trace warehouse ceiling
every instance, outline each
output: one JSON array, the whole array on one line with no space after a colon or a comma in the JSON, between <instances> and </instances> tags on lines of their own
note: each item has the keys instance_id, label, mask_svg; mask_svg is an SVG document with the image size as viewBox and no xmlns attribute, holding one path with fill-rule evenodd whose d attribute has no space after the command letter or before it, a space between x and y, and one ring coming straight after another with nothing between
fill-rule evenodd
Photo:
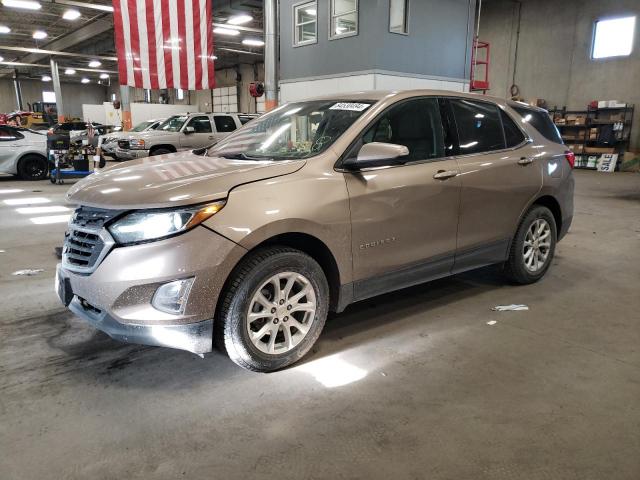
<instances>
[{"instance_id":1,"label":"warehouse ceiling","mask_svg":"<svg viewBox=\"0 0 640 480\"><path fill-rule=\"evenodd\" d=\"M116 78L117 65L114 42L113 19L110 2L85 0L0 0L0 76L9 77L18 72L19 77L40 79L44 76L50 76L49 59L54 58L59 62L61 76L66 68L76 69L75 75L64 76L64 81L79 81L84 77L89 78L92 83L107 83ZM251 47L242 43L242 39L263 39L263 0L213 0L214 25L219 26L227 23L230 18L244 15L252 18L235 27L242 34L235 36L214 34L216 62L216 69L228 68L243 63L255 64L263 61L263 47ZM32 49L41 49L65 54L42 53L30 51ZM33 38L36 31L46 32L46 38ZM90 60L97 60L102 64L98 67L89 67ZM100 79L100 75L107 73L110 79ZM64 15L77 18L65 20ZM23 8L40 6L36 9ZM75 16L68 11L76 11Z\"/></svg>"}]
</instances>

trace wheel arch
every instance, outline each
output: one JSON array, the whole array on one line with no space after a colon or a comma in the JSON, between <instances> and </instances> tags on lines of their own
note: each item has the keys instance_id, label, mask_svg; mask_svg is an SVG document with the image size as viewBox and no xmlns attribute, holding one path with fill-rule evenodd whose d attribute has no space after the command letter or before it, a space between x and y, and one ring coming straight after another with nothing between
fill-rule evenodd
<instances>
[{"instance_id":1,"label":"wheel arch","mask_svg":"<svg viewBox=\"0 0 640 480\"><path fill-rule=\"evenodd\" d=\"M171 144L159 144L157 145L153 145L149 150L150 155L153 155L153 152L158 150L159 149L165 149L169 150L173 153L174 153L178 152L175 146Z\"/></svg>"},{"instance_id":2,"label":"wheel arch","mask_svg":"<svg viewBox=\"0 0 640 480\"><path fill-rule=\"evenodd\" d=\"M523 217L526 213L532 206L536 205L540 205L545 207L549 209L552 213L554 217L556 224L556 230L558 233L562 231L562 213L560 205L558 201L553 196L549 195L542 195L534 200L532 203L523 214Z\"/></svg>"}]
</instances>

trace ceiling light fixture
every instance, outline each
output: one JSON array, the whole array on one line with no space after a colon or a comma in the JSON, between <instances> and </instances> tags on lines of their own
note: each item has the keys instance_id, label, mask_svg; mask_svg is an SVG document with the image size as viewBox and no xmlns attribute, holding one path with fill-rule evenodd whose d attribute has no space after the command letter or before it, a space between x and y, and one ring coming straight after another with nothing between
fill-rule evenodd
<instances>
[{"instance_id":1,"label":"ceiling light fixture","mask_svg":"<svg viewBox=\"0 0 640 480\"><path fill-rule=\"evenodd\" d=\"M240 31L234 29L221 27L218 27L214 28L213 32L221 35L225 35L236 36L240 34Z\"/></svg>"},{"instance_id":2,"label":"ceiling light fixture","mask_svg":"<svg viewBox=\"0 0 640 480\"><path fill-rule=\"evenodd\" d=\"M102 65L101 62L96 60L93 60L89 62L88 66L91 68L97 68L101 66Z\"/></svg>"},{"instance_id":3,"label":"ceiling light fixture","mask_svg":"<svg viewBox=\"0 0 640 480\"><path fill-rule=\"evenodd\" d=\"M2 0L2 4L7 7L19 8L23 9L34 10L40 10L42 5L38 2L29 0Z\"/></svg>"},{"instance_id":4,"label":"ceiling light fixture","mask_svg":"<svg viewBox=\"0 0 640 480\"><path fill-rule=\"evenodd\" d=\"M235 15L229 18L227 22L228 24L233 25L240 25L248 23L252 21L253 17L247 14L238 14L240 15Z\"/></svg>"},{"instance_id":5,"label":"ceiling light fixture","mask_svg":"<svg viewBox=\"0 0 640 480\"><path fill-rule=\"evenodd\" d=\"M35 39L39 40L47 38L48 34L44 31L40 30L36 30L35 32L34 30L32 37Z\"/></svg>"},{"instance_id":6,"label":"ceiling light fixture","mask_svg":"<svg viewBox=\"0 0 640 480\"><path fill-rule=\"evenodd\" d=\"M102 79L109 79L109 75L107 73L103 73L101 74L100 74L99 78Z\"/></svg>"},{"instance_id":7,"label":"ceiling light fixture","mask_svg":"<svg viewBox=\"0 0 640 480\"><path fill-rule=\"evenodd\" d=\"M3 62L4 60L4 59L1 55L0 57L0 62Z\"/></svg>"},{"instance_id":8,"label":"ceiling light fixture","mask_svg":"<svg viewBox=\"0 0 640 480\"><path fill-rule=\"evenodd\" d=\"M67 68L64 73L66 74L64 75L74 75L76 72L76 70L71 68Z\"/></svg>"},{"instance_id":9,"label":"ceiling light fixture","mask_svg":"<svg viewBox=\"0 0 640 480\"><path fill-rule=\"evenodd\" d=\"M90 82L89 78L85 78L87 77L81 79L81 83L85 84L90 83Z\"/></svg>"},{"instance_id":10,"label":"ceiling light fixture","mask_svg":"<svg viewBox=\"0 0 640 480\"><path fill-rule=\"evenodd\" d=\"M81 13L77 10L73 9L67 9L63 14L62 18L66 20L72 21L76 20L81 17Z\"/></svg>"},{"instance_id":11,"label":"ceiling light fixture","mask_svg":"<svg viewBox=\"0 0 640 480\"><path fill-rule=\"evenodd\" d=\"M2 25L0 25L0 34L7 34L11 32L11 30L8 26Z\"/></svg>"},{"instance_id":12,"label":"ceiling light fixture","mask_svg":"<svg viewBox=\"0 0 640 480\"><path fill-rule=\"evenodd\" d=\"M264 46L265 44L265 42L261 40L257 39L244 39L242 42L242 44L250 46Z\"/></svg>"},{"instance_id":13,"label":"ceiling light fixture","mask_svg":"<svg viewBox=\"0 0 640 480\"><path fill-rule=\"evenodd\" d=\"M48 82L52 80L52 78L51 77L47 75L43 75L42 77L42 81L44 82Z\"/></svg>"}]
</instances>

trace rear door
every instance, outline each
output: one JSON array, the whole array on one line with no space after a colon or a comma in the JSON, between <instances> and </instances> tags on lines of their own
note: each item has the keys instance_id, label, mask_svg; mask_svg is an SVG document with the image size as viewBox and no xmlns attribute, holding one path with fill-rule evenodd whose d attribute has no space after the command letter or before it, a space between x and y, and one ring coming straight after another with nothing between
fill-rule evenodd
<instances>
[{"instance_id":1,"label":"rear door","mask_svg":"<svg viewBox=\"0 0 640 480\"><path fill-rule=\"evenodd\" d=\"M352 244L355 297L360 299L448 274L452 268L456 242L460 188L456 160L448 156L440 112L438 98L426 97L402 101L391 106L366 129L361 138L352 147L346 157L355 156L363 144L373 142L392 143L407 146L410 153L406 164L394 167L371 169L354 172L344 172L349 194L352 226Z\"/></svg>"},{"instance_id":2,"label":"rear door","mask_svg":"<svg viewBox=\"0 0 640 480\"><path fill-rule=\"evenodd\" d=\"M217 114L213 116L216 131L215 136L215 141L218 141L227 136L238 128L238 125L234 116L228 115L221 115Z\"/></svg>"},{"instance_id":3,"label":"rear door","mask_svg":"<svg viewBox=\"0 0 640 480\"><path fill-rule=\"evenodd\" d=\"M209 116L207 115L197 115L188 120L182 130L180 137L180 145L181 149L189 149L200 148L209 145L214 142L214 134ZM186 133L188 127L194 128L192 133Z\"/></svg>"},{"instance_id":4,"label":"rear door","mask_svg":"<svg viewBox=\"0 0 640 480\"><path fill-rule=\"evenodd\" d=\"M452 116L457 132L457 160L460 172L461 188L460 216L458 230L457 250L454 271L461 271L478 266L499 262L505 260L511 238L515 233L521 214L542 186L542 175L540 165L536 160L541 152L540 148L532 143L511 116L494 103L464 98L451 98L448 102L449 106L448 113Z\"/></svg>"},{"instance_id":5,"label":"rear door","mask_svg":"<svg viewBox=\"0 0 640 480\"><path fill-rule=\"evenodd\" d=\"M20 146L20 140L24 138L22 134L16 130L9 127L0 126L0 171L4 172L15 173L15 166L11 160L18 155L17 150Z\"/></svg>"}]
</instances>

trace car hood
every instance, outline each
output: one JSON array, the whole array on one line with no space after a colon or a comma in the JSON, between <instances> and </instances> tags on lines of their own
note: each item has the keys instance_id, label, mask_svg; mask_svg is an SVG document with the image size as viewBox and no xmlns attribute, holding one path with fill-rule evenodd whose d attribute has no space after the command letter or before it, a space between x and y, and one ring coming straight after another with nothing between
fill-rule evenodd
<instances>
[{"instance_id":1,"label":"car hood","mask_svg":"<svg viewBox=\"0 0 640 480\"><path fill-rule=\"evenodd\" d=\"M67 202L101 208L120 209L159 208L194 204L211 201L227 197L229 191L239 185L274 177L290 174L300 169L305 164L305 160L277 161L258 161L236 160L219 157L207 157L196 155L191 152L181 152L133 160L92 174L75 184L66 194Z\"/></svg>"}]
</instances>

